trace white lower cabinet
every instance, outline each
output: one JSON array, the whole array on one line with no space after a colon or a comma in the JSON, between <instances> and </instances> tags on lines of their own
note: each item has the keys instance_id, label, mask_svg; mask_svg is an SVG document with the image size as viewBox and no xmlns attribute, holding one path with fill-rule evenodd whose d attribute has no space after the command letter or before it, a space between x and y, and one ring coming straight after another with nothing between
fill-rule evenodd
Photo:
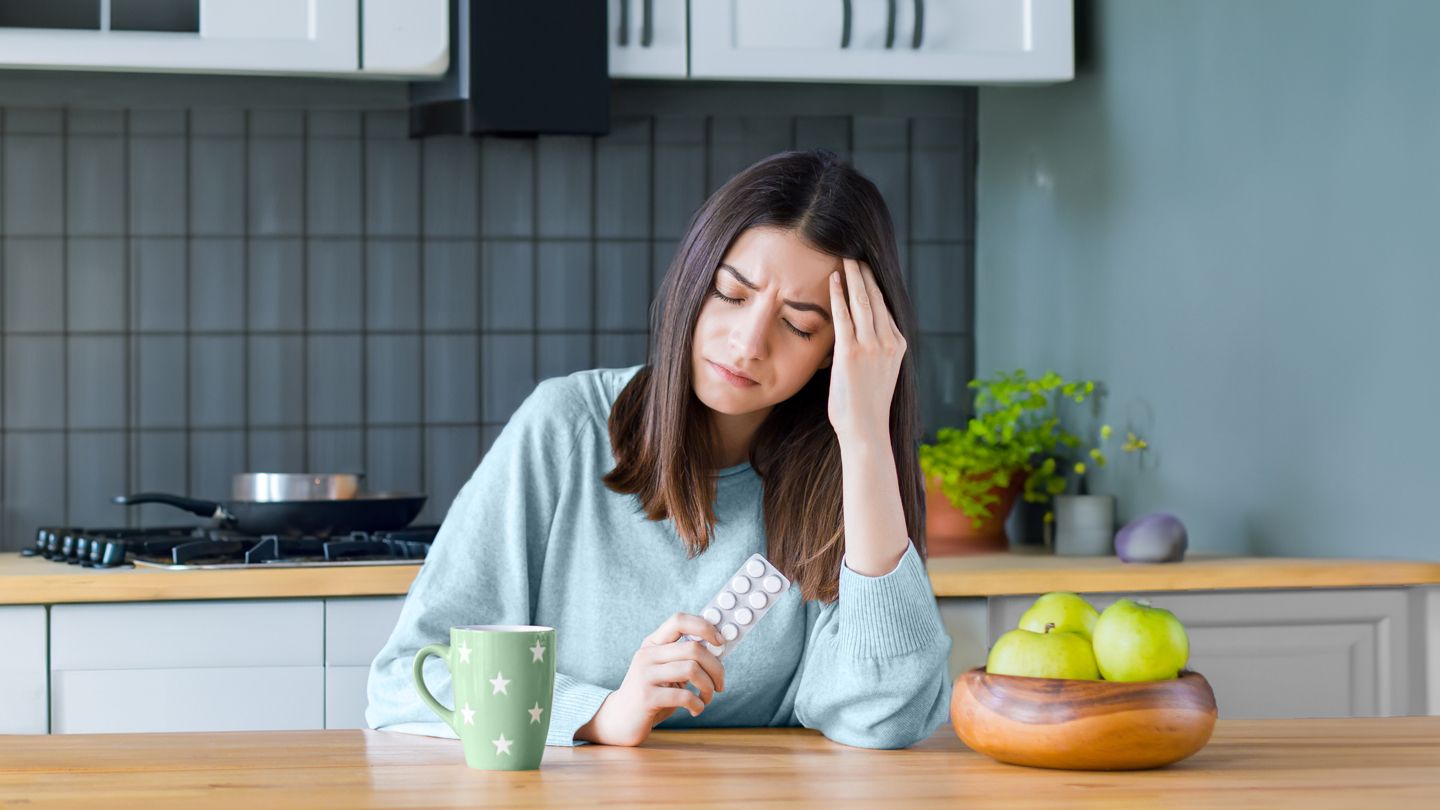
<instances>
[{"instance_id":1,"label":"white lower cabinet","mask_svg":"<svg viewBox=\"0 0 1440 810\"><path fill-rule=\"evenodd\" d=\"M1412 628L1412 638L1417 647L1423 648L1426 674L1425 687L1428 714L1440 717L1440 586L1431 586L1423 588L1417 588L1412 595L1418 614L1424 618Z\"/></svg>"},{"instance_id":2,"label":"white lower cabinet","mask_svg":"<svg viewBox=\"0 0 1440 810\"><path fill-rule=\"evenodd\" d=\"M48 656L45 606L0 606L0 657L0 734L43 734L49 730L46 662Z\"/></svg>"},{"instance_id":3,"label":"white lower cabinet","mask_svg":"<svg viewBox=\"0 0 1440 810\"><path fill-rule=\"evenodd\" d=\"M321 600L240 600L149 603L58 605L51 608L51 731L57 733L265 730L321 728L324 720L324 609Z\"/></svg>"},{"instance_id":4,"label":"white lower cabinet","mask_svg":"<svg viewBox=\"0 0 1440 810\"><path fill-rule=\"evenodd\" d=\"M1191 648L1189 668L1204 675L1214 690L1222 719L1421 715L1427 712L1424 683L1426 648L1421 590L1376 588L1372 589L1082 594L1100 611L1122 596L1147 599L1152 605L1172 611L1186 626ZM988 643L1016 626L1035 595L994 597L990 601ZM969 666L983 665L985 656L972 653L965 663Z\"/></svg>"},{"instance_id":5,"label":"white lower cabinet","mask_svg":"<svg viewBox=\"0 0 1440 810\"><path fill-rule=\"evenodd\" d=\"M397 624L404 596L346 598L58 605L49 608L47 698L47 608L38 605L0 608L0 733L270 730L364 727L369 666ZM1122 595L1144 599L1176 613L1192 641L1190 667L1210 680L1223 718L1303 717L1440 714L1440 588L1396 588L1083 594L1101 611ZM1037 595L939 599L940 614L951 639L950 676L984 664L991 643L1015 625Z\"/></svg>"},{"instance_id":6,"label":"white lower cabinet","mask_svg":"<svg viewBox=\"0 0 1440 810\"><path fill-rule=\"evenodd\" d=\"M57 733L164 732L364 728L369 666L396 624L404 596L366 598L220 601L61 605L51 608L49 730ZM0 662L0 684L17 702L0 702L0 732L46 733L45 608L0 608L0 639L6 649L31 651Z\"/></svg>"},{"instance_id":7,"label":"white lower cabinet","mask_svg":"<svg viewBox=\"0 0 1440 810\"><path fill-rule=\"evenodd\" d=\"M364 715L367 702L367 684L370 664L388 639L397 621L405 597L334 598L325 601L325 728L367 728Z\"/></svg>"}]
</instances>

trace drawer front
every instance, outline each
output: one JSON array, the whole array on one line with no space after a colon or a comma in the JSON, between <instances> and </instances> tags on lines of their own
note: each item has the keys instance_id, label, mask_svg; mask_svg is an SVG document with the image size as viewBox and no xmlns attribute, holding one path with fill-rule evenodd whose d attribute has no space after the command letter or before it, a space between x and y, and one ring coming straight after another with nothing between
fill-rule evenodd
<instances>
[{"instance_id":1,"label":"drawer front","mask_svg":"<svg viewBox=\"0 0 1440 810\"><path fill-rule=\"evenodd\" d=\"M321 600L186 601L182 602L57 605L51 611L51 671L92 670L323 666L324 608Z\"/></svg>"},{"instance_id":2,"label":"drawer front","mask_svg":"<svg viewBox=\"0 0 1440 810\"><path fill-rule=\"evenodd\" d=\"M192 732L319 729L323 727L324 672L321 666L209 669L134 669L107 671L64 671L53 673L53 733Z\"/></svg>"},{"instance_id":3,"label":"drawer front","mask_svg":"<svg viewBox=\"0 0 1440 810\"><path fill-rule=\"evenodd\" d=\"M326 600L326 612L325 661L328 666L369 666L389 638L397 622L405 597L334 599Z\"/></svg>"},{"instance_id":4,"label":"drawer front","mask_svg":"<svg viewBox=\"0 0 1440 810\"><path fill-rule=\"evenodd\" d=\"M326 667L325 724L326 729L341 729L368 728L364 715L368 702L367 690L369 666L354 666L336 667Z\"/></svg>"},{"instance_id":5,"label":"drawer front","mask_svg":"<svg viewBox=\"0 0 1440 810\"><path fill-rule=\"evenodd\" d=\"M42 606L0 606L0 670L0 734L43 734L48 732L47 658L46 609Z\"/></svg>"}]
</instances>

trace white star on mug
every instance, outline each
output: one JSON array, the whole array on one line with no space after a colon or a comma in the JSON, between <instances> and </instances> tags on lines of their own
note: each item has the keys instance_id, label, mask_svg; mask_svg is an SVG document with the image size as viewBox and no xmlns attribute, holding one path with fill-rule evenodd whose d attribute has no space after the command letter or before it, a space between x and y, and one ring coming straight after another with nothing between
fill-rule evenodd
<instances>
[{"instance_id":1,"label":"white star on mug","mask_svg":"<svg viewBox=\"0 0 1440 810\"><path fill-rule=\"evenodd\" d=\"M474 720L474 710L469 707L467 702L460 711L463 717L463 721L465 725L474 725L473 718Z\"/></svg>"},{"instance_id":2,"label":"white star on mug","mask_svg":"<svg viewBox=\"0 0 1440 810\"><path fill-rule=\"evenodd\" d=\"M456 649L460 656L460 661L463 663L468 663L470 654L473 651L469 647L462 642L462 645Z\"/></svg>"},{"instance_id":3,"label":"white star on mug","mask_svg":"<svg viewBox=\"0 0 1440 810\"><path fill-rule=\"evenodd\" d=\"M497 671L497 676L489 680L493 687L492 695L499 694L508 694L507 687L510 680L503 678L503 673Z\"/></svg>"},{"instance_id":4,"label":"white star on mug","mask_svg":"<svg viewBox=\"0 0 1440 810\"><path fill-rule=\"evenodd\" d=\"M541 662L546 648L537 640L537 641L534 647L529 648L529 650L532 654L534 656L532 662Z\"/></svg>"},{"instance_id":5,"label":"white star on mug","mask_svg":"<svg viewBox=\"0 0 1440 810\"><path fill-rule=\"evenodd\" d=\"M531 723L536 723L540 722L540 716L544 709L540 708L537 701L532 709L526 710L529 714L531 718Z\"/></svg>"},{"instance_id":6,"label":"white star on mug","mask_svg":"<svg viewBox=\"0 0 1440 810\"><path fill-rule=\"evenodd\" d=\"M510 747L514 741L512 740L506 740L502 732L497 740L490 741L496 746L497 752L496 750L497 755L502 754L510 754Z\"/></svg>"}]
</instances>

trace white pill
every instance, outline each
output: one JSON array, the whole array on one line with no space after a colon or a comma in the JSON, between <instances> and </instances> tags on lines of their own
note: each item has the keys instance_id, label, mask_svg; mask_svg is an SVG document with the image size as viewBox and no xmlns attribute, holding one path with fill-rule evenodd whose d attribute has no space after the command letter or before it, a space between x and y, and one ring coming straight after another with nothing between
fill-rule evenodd
<instances>
[{"instance_id":1,"label":"white pill","mask_svg":"<svg viewBox=\"0 0 1440 810\"><path fill-rule=\"evenodd\" d=\"M764 590L771 593L778 593L782 588L782 583L779 577L772 575L766 577L762 583Z\"/></svg>"},{"instance_id":2,"label":"white pill","mask_svg":"<svg viewBox=\"0 0 1440 810\"><path fill-rule=\"evenodd\" d=\"M767 604L769 599L762 593L756 592L749 595L748 602L751 607L757 609L763 609Z\"/></svg>"},{"instance_id":3,"label":"white pill","mask_svg":"<svg viewBox=\"0 0 1440 810\"><path fill-rule=\"evenodd\" d=\"M712 624L717 624L721 621L722 615L718 609L712 607L705 610L703 615L706 620Z\"/></svg>"},{"instance_id":4,"label":"white pill","mask_svg":"<svg viewBox=\"0 0 1440 810\"><path fill-rule=\"evenodd\" d=\"M741 607L734 612L734 618L737 623L743 625L749 625L753 618L753 614L750 609Z\"/></svg>"},{"instance_id":5,"label":"white pill","mask_svg":"<svg viewBox=\"0 0 1440 810\"><path fill-rule=\"evenodd\" d=\"M747 577L741 576L736 576L732 581L730 586L733 591L743 594L751 591L751 582Z\"/></svg>"},{"instance_id":6,"label":"white pill","mask_svg":"<svg viewBox=\"0 0 1440 810\"><path fill-rule=\"evenodd\" d=\"M708 642L703 642L705 647L713 654L718 656L724 651L724 645L715 645Z\"/></svg>"},{"instance_id":7,"label":"white pill","mask_svg":"<svg viewBox=\"0 0 1440 810\"><path fill-rule=\"evenodd\" d=\"M751 577L758 577L765 573L765 569L763 563L758 560L752 559L746 563L744 571Z\"/></svg>"},{"instance_id":8,"label":"white pill","mask_svg":"<svg viewBox=\"0 0 1440 810\"><path fill-rule=\"evenodd\" d=\"M733 640L739 635L739 629L733 624L727 623L721 627L721 633L725 640Z\"/></svg>"},{"instance_id":9,"label":"white pill","mask_svg":"<svg viewBox=\"0 0 1440 810\"><path fill-rule=\"evenodd\" d=\"M728 610L733 609L736 604L736 596L732 593L728 591L722 591L715 600L721 609Z\"/></svg>"}]
</instances>

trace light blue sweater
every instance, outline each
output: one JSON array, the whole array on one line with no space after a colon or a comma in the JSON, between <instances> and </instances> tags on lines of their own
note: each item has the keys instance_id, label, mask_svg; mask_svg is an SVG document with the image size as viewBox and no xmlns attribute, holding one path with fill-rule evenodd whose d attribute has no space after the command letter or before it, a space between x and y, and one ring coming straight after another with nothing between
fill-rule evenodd
<instances>
[{"instance_id":1,"label":"light blue sweater","mask_svg":"<svg viewBox=\"0 0 1440 810\"><path fill-rule=\"evenodd\" d=\"M619 686L641 641L675 611L698 613L751 553L766 551L760 478L747 463L718 471L715 532L708 551L689 560L671 522L646 520L635 495L620 495L603 486L602 475L614 467L607 426L611 405L639 367L583 371L541 382L515 413L454 501L403 606L397 625L369 671L367 720L371 727L453 737L453 732L419 701L411 682L412 656L425 643L448 642L450 626L473 624L538 624L556 627L558 652L554 707L547 744L575 745L574 732L591 719L607 695ZM946 665L950 646L922 560L912 545L894 571L872 578L841 567L837 602L804 601L793 585L724 660L726 686L697 718L682 709L659 725L663 728L804 725L840 743L871 748L905 747L931 735L946 718L950 691ZM451 685L443 663L431 657L424 673L440 702L451 706Z\"/></svg>"}]
</instances>

